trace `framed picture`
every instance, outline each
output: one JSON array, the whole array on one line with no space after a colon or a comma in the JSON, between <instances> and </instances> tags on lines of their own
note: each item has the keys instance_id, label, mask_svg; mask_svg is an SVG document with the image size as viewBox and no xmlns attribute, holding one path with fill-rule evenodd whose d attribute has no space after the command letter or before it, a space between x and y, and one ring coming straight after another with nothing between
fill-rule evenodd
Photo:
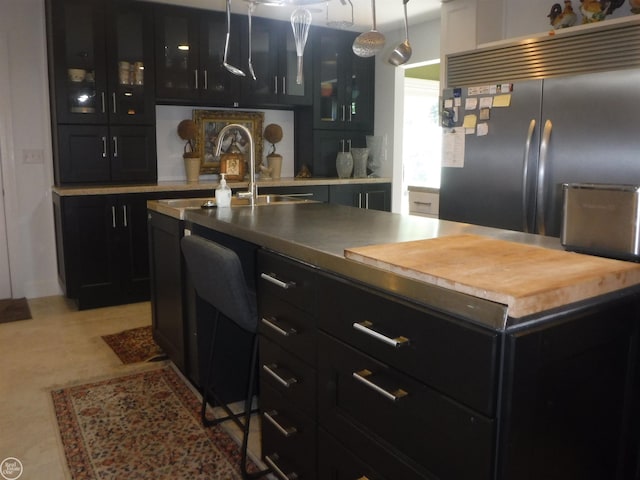
<instances>
[{"instance_id":1,"label":"framed picture","mask_svg":"<svg viewBox=\"0 0 640 480\"><path fill-rule=\"evenodd\" d=\"M220 160L214 156L220 130L229 124L239 124L244 126L251 132L254 142L256 168L260 164L262 157L263 140L262 136L264 117L264 112L248 112L225 110L193 110L193 119L196 124L198 132L194 149L200 153L201 163L201 174L220 173ZM245 131L239 130L229 130L223 140L221 154L226 152L234 138L239 149L243 152L247 166L250 159L250 144Z\"/></svg>"}]
</instances>

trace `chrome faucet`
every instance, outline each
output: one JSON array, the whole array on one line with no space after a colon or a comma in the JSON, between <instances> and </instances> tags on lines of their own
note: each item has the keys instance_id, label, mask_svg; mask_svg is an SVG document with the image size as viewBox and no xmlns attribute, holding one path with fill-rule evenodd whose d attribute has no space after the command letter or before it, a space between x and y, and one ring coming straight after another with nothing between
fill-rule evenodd
<instances>
[{"instance_id":1,"label":"chrome faucet","mask_svg":"<svg viewBox=\"0 0 640 480\"><path fill-rule=\"evenodd\" d=\"M254 207L258 194L257 185L255 181L255 145L254 140L250 131L247 127L239 124L228 124L220 130L214 156L216 158L220 157L223 142L226 135L229 130L240 130L246 133L249 140L250 156L249 168L250 176L248 188L248 192L238 192L237 195L240 198L250 198L250 206Z\"/></svg>"}]
</instances>

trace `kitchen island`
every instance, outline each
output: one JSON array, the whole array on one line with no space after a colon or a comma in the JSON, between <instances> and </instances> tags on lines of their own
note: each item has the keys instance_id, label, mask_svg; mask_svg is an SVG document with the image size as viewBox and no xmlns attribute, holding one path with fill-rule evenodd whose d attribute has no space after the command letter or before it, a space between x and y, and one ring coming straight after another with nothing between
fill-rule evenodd
<instances>
[{"instance_id":1,"label":"kitchen island","mask_svg":"<svg viewBox=\"0 0 640 480\"><path fill-rule=\"evenodd\" d=\"M263 456L283 472L282 478L344 478L513 479L636 479L638 440L638 325L640 298L639 264L602 259L568 284L552 284L559 292L555 299L547 290L537 308L535 300L540 284L530 287L534 300L523 309L517 301L503 303L480 288L465 288L415 275L411 268L390 268L387 259L374 266L365 259L367 248L403 242L483 239L555 255L580 269L581 259L588 265L595 257L563 252L557 239L469 225L333 205L309 203L247 208L185 210L184 221L191 233L223 239L231 246L238 245L258 292L261 320L261 408L263 412ZM502 275L519 276L515 261ZM467 265L462 259L454 270L464 271ZM497 264L476 276L500 270ZM297 434L282 435L292 424Z\"/></svg>"}]
</instances>

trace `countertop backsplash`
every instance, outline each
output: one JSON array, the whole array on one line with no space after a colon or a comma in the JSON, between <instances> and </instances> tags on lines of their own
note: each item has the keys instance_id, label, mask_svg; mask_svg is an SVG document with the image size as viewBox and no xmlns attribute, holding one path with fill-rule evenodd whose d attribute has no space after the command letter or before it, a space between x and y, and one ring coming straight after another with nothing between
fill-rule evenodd
<instances>
[{"instance_id":1,"label":"countertop backsplash","mask_svg":"<svg viewBox=\"0 0 640 480\"><path fill-rule=\"evenodd\" d=\"M156 131L158 174L158 181L186 180L186 176L182 158L184 142L177 136L177 124L184 119L191 119L194 109L210 109L206 107L192 106L171 106L157 105L156 110ZM263 128L272 123L279 124L283 130L283 140L276 145L277 151L283 158L281 177L295 177L294 166L294 111L243 109L239 108L238 111L264 111L264 119ZM270 150L270 144L265 141L263 147L263 163ZM199 178L203 181L217 179L217 175L203 175ZM222 109L209 108L214 111Z\"/></svg>"}]
</instances>

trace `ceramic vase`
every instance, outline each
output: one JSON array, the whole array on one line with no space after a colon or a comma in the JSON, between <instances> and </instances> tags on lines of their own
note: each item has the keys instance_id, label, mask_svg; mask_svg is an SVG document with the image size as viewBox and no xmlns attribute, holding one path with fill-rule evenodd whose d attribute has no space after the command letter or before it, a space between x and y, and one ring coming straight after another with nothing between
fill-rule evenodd
<instances>
[{"instance_id":1,"label":"ceramic vase","mask_svg":"<svg viewBox=\"0 0 640 480\"><path fill-rule=\"evenodd\" d=\"M349 178L353 170L353 158L351 152L338 152L336 159L336 165L337 173L339 178Z\"/></svg>"},{"instance_id":2,"label":"ceramic vase","mask_svg":"<svg viewBox=\"0 0 640 480\"><path fill-rule=\"evenodd\" d=\"M268 166L271 171L271 179L281 179L281 171L282 163L283 159L281 155L277 154L272 154L267 156Z\"/></svg>"},{"instance_id":3,"label":"ceramic vase","mask_svg":"<svg viewBox=\"0 0 640 480\"><path fill-rule=\"evenodd\" d=\"M351 152L353 159L353 178L367 178L367 163L369 155L369 148L352 148Z\"/></svg>"},{"instance_id":4,"label":"ceramic vase","mask_svg":"<svg viewBox=\"0 0 640 480\"><path fill-rule=\"evenodd\" d=\"M196 183L199 181L200 169L200 157L184 157L185 171L186 175L186 179L188 183Z\"/></svg>"}]
</instances>

